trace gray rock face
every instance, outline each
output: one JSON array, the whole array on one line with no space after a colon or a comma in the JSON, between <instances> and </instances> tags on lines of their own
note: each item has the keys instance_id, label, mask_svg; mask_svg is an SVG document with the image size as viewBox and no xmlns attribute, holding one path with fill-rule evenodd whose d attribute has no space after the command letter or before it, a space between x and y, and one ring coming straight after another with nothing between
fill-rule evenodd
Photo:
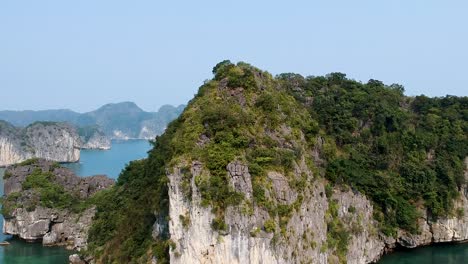
<instances>
[{"instance_id":1,"label":"gray rock face","mask_svg":"<svg viewBox=\"0 0 468 264\"><path fill-rule=\"evenodd\" d=\"M13 211L11 218L5 218L3 229L3 233L11 235L15 235L24 240L33 242L42 240L42 244L46 246L65 246L69 249L78 250L86 249L88 232L91 225L92 219L95 213L95 208L90 208L84 211L80 214L76 214L63 210L39 207L30 212L23 208L18 208Z\"/></svg>"},{"instance_id":2,"label":"gray rock face","mask_svg":"<svg viewBox=\"0 0 468 264\"><path fill-rule=\"evenodd\" d=\"M23 191L22 184L25 180L27 176L31 174L35 169L39 169L45 172L52 172L54 175L54 181L63 187L66 191L80 194L80 198L85 199L89 197L98 191L107 188L113 184L115 181L103 175L98 175L87 177L81 177L77 176L70 170L66 168L57 166L56 163L42 159L39 159L30 165L12 166L7 167L5 174L10 175L4 179L4 195L7 196L14 192L19 192Z\"/></svg>"},{"instance_id":3,"label":"gray rock face","mask_svg":"<svg viewBox=\"0 0 468 264\"><path fill-rule=\"evenodd\" d=\"M3 227L3 233L17 236L22 239L29 241L41 241L44 246L56 245L65 246L70 249L79 250L85 249L87 245L88 232L96 211L93 206L79 213L75 213L67 209L48 208L38 205L32 210L26 206L32 202L28 200L38 198L32 194L32 190L23 190L22 185L28 176L34 171L39 169L43 172L50 172L54 175L53 182L63 187L65 191L77 196L81 199L86 199L98 191L110 187L114 182L113 180L101 175L83 178L75 175L69 169L58 167L56 163L40 159L33 164L21 166L12 166L8 167L5 174L9 176L4 178L5 194L7 200L10 195L20 195L10 213L5 216Z\"/></svg>"},{"instance_id":4,"label":"gray rock face","mask_svg":"<svg viewBox=\"0 0 468 264\"><path fill-rule=\"evenodd\" d=\"M251 177L248 171L248 167L237 161L228 164L227 169L227 170L232 181L231 180L232 185L236 191L241 191L245 194L247 199L251 199L252 197L252 186Z\"/></svg>"},{"instance_id":5,"label":"gray rock face","mask_svg":"<svg viewBox=\"0 0 468 264\"><path fill-rule=\"evenodd\" d=\"M80 151L81 141L76 131L73 127L63 123L38 122L22 129L14 127L7 123L2 121L0 124L0 166L5 166L21 162L30 158L42 158L59 162L77 162L80 158Z\"/></svg>"},{"instance_id":6,"label":"gray rock face","mask_svg":"<svg viewBox=\"0 0 468 264\"><path fill-rule=\"evenodd\" d=\"M69 263L72 264L86 264L86 262L80 258L81 257L77 254L73 254L69 256Z\"/></svg>"},{"instance_id":7,"label":"gray rock face","mask_svg":"<svg viewBox=\"0 0 468 264\"><path fill-rule=\"evenodd\" d=\"M109 150L111 147L111 142L109 138L108 138L104 135L95 135L89 139L82 147L82 149L92 149Z\"/></svg>"},{"instance_id":8,"label":"gray rock face","mask_svg":"<svg viewBox=\"0 0 468 264\"><path fill-rule=\"evenodd\" d=\"M111 148L111 140L106 136L104 132L97 128L92 128L88 129L84 128L80 128L80 134L81 142L83 142L82 146L80 147L83 149L94 149L107 150Z\"/></svg>"},{"instance_id":9,"label":"gray rock face","mask_svg":"<svg viewBox=\"0 0 468 264\"><path fill-rule=\"evenodd\" d=\"M313 175L303 161L295 166L295 177L307 175L307 186L304 185L303 200L291 216L282 235L277 236L266 232L264 228L265 221L272 219L279 227L279 219L273 218L263 209L252 204L252 185L248 167L237 161L233 161L226 168L232 187L245 195L249 203L226 208L224 221L228 226L227 232L217 232L212 229L211 222L215 218L210 207L201 207L201 197L194 180L198 176L206 175L202 163L194 162L191 166L192 179L190 184L192 195L188 200L181 187L183 179L182 164L174 169L169 175L169 197L170 201L169 216L169 231L171 240L177 245L170 252L171 263L337 263L339 260L334 250L327 247L327 225L331 200L338 209L338 218L350 235L346 257L346 263L357 264L375 262L384 254L397 246L412 248L433 243L459 241L468 241L468 215L447 218L432 222L426 214L419 220L420 234L412 235L400 230L396 238L388 237L378 231L376 222L373 217L373 207L371 201L361 194L345 187L334 188L330 199L325 196L326 181L322 179L313 179ZM292 204L298 200L298 192L290 186L286 176L274 171L268 173L270 191L267 195L279 204ZM468 190L465 185L455 205L455 210L461 208L468 213ZM190 226L184 226L181 219L190 219ZM154 230L153 235L157 236L160 230ZM160 228L160 224L155 224L155 229Z\"/></svg>"}]
</instances>

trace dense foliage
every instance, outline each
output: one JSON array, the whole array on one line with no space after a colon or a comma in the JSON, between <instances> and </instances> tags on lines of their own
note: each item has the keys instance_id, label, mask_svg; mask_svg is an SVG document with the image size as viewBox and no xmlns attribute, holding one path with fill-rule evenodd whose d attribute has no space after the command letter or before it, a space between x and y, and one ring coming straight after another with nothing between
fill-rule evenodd
<instances>
[{"instance_id":1,"label":"dense foliage","mask_svg":"<svg viewBox=\"0 0 468 264\"><path fill-rule=\"evenodd\" d=\"M265 134L264 124L270 124L272 131L284 123L297 127L308 128L304 133L312 133L314 125L307 113L287 92L277 92L273 90L273 78L265 72L260 84L254 74L262 73L248 64L235 65L225 61L214 70L215 78L201 87L197 96L193 99L180 117L169 125L165 133L153 142L154 147L147 159L133 162L122 172L115 187L109 191L101 193L100 198L96 199L98 212L90 234L90 244L89 253L99 256L99 260L105 263L115 261L129 263L143 261L155 253L161 262L167 261L168 248L172 243L163 235L159 241L153 241L151 237L151 229L156 218L155 213L160 217L168 216L167 178L166 169L172 170L173 166L183 164L190 166L191 162L197 160L204 164L204 173L195 179L202 196L203 205L212 207L216 217L212 224L213 229L225 230L224 209L229 205L241 204L245 198L228 184L226 169L227 164L237 159L249 159L253 165L258 167L256 185L258 190L267 167L291 167L291 162L299 155L298 151L284 149L279 142L273 141ZM269 206L271 213L278 213L285 217L291 212L290 208L274 204ZM274 120L270 119L272 103L275 109L279 107L289 114L295 112L298 116L277 115ZM266 89L264 94L257 101L259 85L263 85ZM236 88L241 89L238 96L230 96L230 91ZM183 170L188 182L192 177L189 171ZM290 136L289 142L293 142L300 132ZM235 80L230 81L230 75L235 75ZM190 195L188 186L186 196ZM267 225L268 230L272 229L271 225ZM200 142L206 137L207 142Z\"/></svg>"},{"instance_id":2,"label":"dense foliage","mask_svg":"<svg viewBox=\"0 0 468 264\"><path fill-rule=\"evenodd\" d=\"M39 168L35 168L26 178L22 185L22 192L13 193L4 198L2 202L2 214L8 217L13 210L18 207L22 207L29 211L33 211L37 206L41 206L47 208L68 209L74 212L78 212L84 209L88 204L83 200L78 197L78 195L67 191L59 184L55 182L55 176L52 171L45 171ZM33 165L38 159L30 159L18 164L19 166L29 165ZM4 177L9 177L11 176L10 172L6 172ZM50 170L53 170L58 164L56 166L52 166Z\"/></svg>"},{"instance_id":3,"label":"dense foliage","mask_svg":"<svg viewBox=\"0 0 468 264\"><path fill-rule=\"evenodd\" d=\"M58 184L54 182L55 175L51 172L44 172L40 169L35 169L31 174L27 176L25 180L22 184L22 190L32 190L38 193L39 197L39 205L49 208L68 208L73 210L77 210L80 202L78 196L64 190L64 188Z\"/></svg>"},{"instance_id":4,"label":"dense foliage","mask_svg":"<svg viewBox=\"0 0 468 264\"><path fill-rule=\"evenodd\" d=\"M371 80L365 84L345 78L344 74L334 73L324 77L310 77L306 78L292 74L285 74L278 76L298 100L305 102L309 98L313 99L308 108L311 114L319 123L327 145L332 150L327 157L326 177L336 183L345 183L365 193L374 201L380 210L376 217L382 221L384 230L390 235L396 226L416 233L418 214L415 208L422 203L427 207L431 215L436 218L451 213L453 200L458 194L458 190L464 182L463 175L464 159L467 155L468 109L468 98L448 96L441 98L429 98L425 96L407 97L403 95L403 87L399 85L386 86L381 81Z\"/></svg>"},{"instance_id":5,"label":"dense foliage","mask_svg":"<svg viewBox=\"0 0 468 264\"><path fill-rule=\"evenodd\" d=\"M178 119L171 123L165 133L153 142L154 147L147 159L133 162L122 172L115 187L100 194L96 199L98 212L90 234L90 252L104 263L131 263L145 261L154 253L162 264L167 261L168 248L173 245L165 233L156 241L152 239L151 232L154 221L168 216L167 173L178 167L183 175L182 189L189 200L191 196L190 181L192 177L189 167L196 161L203 163L203 172L194 179L201 194L202 206L211 206L216 217L210 225L216 230L225 231L224 212L228 205L240 205L246 213L251 212L253 204L265 208L272 217L264 223L263 230L283 234L291 213L299 207L303 199L301 192L307 186L307 174L299 180L292 176L294 167L303 157L313 174L325 176L332 184L347 185L366 194L375 203L375 217L381 222L381 230L391 235L398 227L413 232L417 232L418 207L425 205L433 217L450 214L453 202L463 182L463 159L467 156L468 102L466 97L429 98L422 96L413 98L404 96L402 87L398 85L387 85L375 80L363 83L347 79L344 74L335 73L322 77L305 77L295 74L282 74L274 78L269 74L244 63L235 64L224 60L213 68L214 78L201 86L198 93ZM248 165L252 177L253 201L248 201L229 184L226 166L237 159ZM338 218L336 206L330 201L328 225L329 232L327 246L334 249L341 259L345 257L349 235ZM289 178L290 186L298 191L297 201L290 205L283 204L270 197L271 187L267 182L267 171L277 171ZM312 150L318 146L321 161L313 163ZM189 226L191 220L181 215L182 222ZM327 185L327 197L333 188ZM273 219L279 219L278 227Z\"/></svg>"},{"instance_id":6,"label":"dense foliage","mask_svg":"<svg viewBox=\"0 0 468 264\"><path fill-rule=\"evenodd\" d=\"M167 234L162 234L160 241L154 241L151 236L153 224L156 220L156 213L162 216L167 216L168 205L167 192L167 178L165 174L165 164L167 157L171 157L168 141L171 127L166 134L158 138L153 142L155 150L150 152L148 159L131 162L121 174L116 184L112 189L101 192L93 199L97 207L97 212L89 237L89 248L88 252L98 257L100 263L136 263L145 262L155 254L161 263L166 263L169 243L166 239Z\"/></svg>"}]
</instances>

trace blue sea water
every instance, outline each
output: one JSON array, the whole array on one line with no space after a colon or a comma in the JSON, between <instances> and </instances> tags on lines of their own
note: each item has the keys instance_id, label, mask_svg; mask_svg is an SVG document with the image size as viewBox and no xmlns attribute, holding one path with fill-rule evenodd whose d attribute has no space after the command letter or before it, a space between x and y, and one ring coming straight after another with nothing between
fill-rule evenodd
<instances>
[{"instance_id":1,"label":"blue sea water","mask_svg":"<svg viewBox=\"0 0 468 264\"><path fill-rule=\"evenodd\" d=\"M104 174L112 178L116 179L119 175L121 171L130 161L145 158L147 157L147 152L152 148L148 140L130 140L122 141L112 141L112 146L111 150L104 151L102 150L82 150L81 153L80 162L65 164L63 165L73 170L78 176L88 176L100 174Z\"/></svg>"},{"instance_id":2,"label":"blue sea water","mask_svg":"<svg viewBox=\"0 0 468 264\"><path fill-rule=\"evenodd\" d=\"M468 264L468 244L438 244L440 245L428 246L414 249L406 250L399 251L391 253L383 257L377 264Z\"/></svg>"},{"instance_id":3,"label":"blue sea water","mask_svg":"<svg viewBox=\"0 0 468 264\"><path fill-rule=\"evenodd\" d=\"M131 140L127 141L113 141L111 150L104 151L102 150L82 150L80 163L66 164L63 165L71 169L79 176L87 176L99 174L105 174L112 178L117 178L120 172L130 161L147 157L147 153L151 148L150 142L144 140ZM72 252L67 250L62 247L44 247L39 243L28 243L9 237L0 232L0 241L7 240L11 244L7 246L0 246L0 264L64 264L68 263L68 257ZM3 179L4 169L0 167L0 196L3 196ZM0 226L3 226L3 217L0 217Z\"/></svg>"}]
</instances>

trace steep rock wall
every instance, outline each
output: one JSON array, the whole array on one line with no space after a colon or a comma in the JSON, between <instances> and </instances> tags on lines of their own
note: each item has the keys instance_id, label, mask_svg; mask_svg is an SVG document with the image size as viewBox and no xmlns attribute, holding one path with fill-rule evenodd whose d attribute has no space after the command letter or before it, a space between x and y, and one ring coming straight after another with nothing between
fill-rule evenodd
<instances>
[{"instance_id":1,"label":"steep rock wall","mask_svg":"<svg viewBox=\"0 0 468 264\"><path fill-rule=\"evenodd\" d=\"M8 124L3 123L0 127L0 166L4 167L13 164L18 163L30 158L42 158L59 162L77 162L80 158L80 153L81 141L75 129L68 125L60 123L35 123L23 129L15 128Z\"/></svg>"},{"instance_id":2,"label":"steep rock wall","mask_svg":"<svg viewBox=\"0 0 468 264\"><path fill-rule=\"evenodd\" d=\"M50 124L44 123L36 123L26 128L25 134L29 144L33 150L33 157L41 158L58 162L77 162L80 158L80 153L81 141L75 129L67 124L59 123L54 123Z\"/></svg>"},{"instance_id":3,"label":"steep rock wall","mask_svg":"<svg viewBox=\"0 0 468 264\"><path fill-rule=\"evenodd\" d=\"M312 183L305 188L303 201L290 217L284 230L275 234L267 232L264 227L266 221L271 218L265 209L247 204L227 208L224 219L228 227L227 231L214 231L211 224L215 217L210 207L202 207L200 194L195 183L195 178L203 173L202 163L194 162L191 166L192 177L190 182L191 196L187 197L182 188L184 175L180 167L176 167L169 175L169 197L170 201L169 230L171 239L176 245L170 252L171 263L340 263L336 249L328 247L327 229L330 219L330 206L336 206L339 219L349 236L345 259L346 263L375 263L382 255L398 246L411 248L441 242L468 241L468 214L443 218L433 221L428 217L424 209L420 210L423 216L419 219L420 234L414 235L400 230L396 238L387 237L378 231L376 222L373 217L373 205L364 195L345 187L335 187L330 197L326 196L326 181L322 179L314 179L312 174L303 163L296 167L296 175L307 174ZM238 191L243 193L247 201L252 201L251 177L246 166L236 161L228 165L227 170L232 186ZM287 178L279 173L270 171L269 177L273 192L269 194L282 204L293 204L299 194L289 186ZM455 203L455 211L468 212L468 190L465 186L460 192L460 197ZM279 219L274 219L277 230Z\"/></svg>"},{"instance_id":4,"label":"steep rock wall","mask_svg":"<svg viewBox=\"0 0 468 264\"><path fill-rule=\"evenodd\" d=\"M109 150L111 147L111 141L108 137L103 134L98 133L94 133L88 140L84 141L82 137L82 142L86 142L80 147L83 149L92 149Z\"/></svg>"},{"instance_id":5,"label":"steep rock wall","mask_svg":"<svg viewBox=\"0 0 468 264\"><path fill-rule=\"evenodd\" d=\"M32 157L32 153L23 150L18 141L13 138L4 136L0 136L0 167L2 167L20 162Z\"/></svg>"},{"instance_id":6,"label":"steep rock wall","mask_svg":"<svg viewBox=\"0 0 468 264\"><path fill-rule=\"evenodd\" d=\"M46 246L65 246L69 249L78 250L86 249L88 233L95 212L95 208L90 208L79 214L71 213L65 210L61 210L41 207L36 207L33 211L29 211L23 208L17 208L12 212L11 216L5 219L3 227L3 233L16 236L27 241L33 242L42 240L42 244Z\"/></svg>"}]
</instances>

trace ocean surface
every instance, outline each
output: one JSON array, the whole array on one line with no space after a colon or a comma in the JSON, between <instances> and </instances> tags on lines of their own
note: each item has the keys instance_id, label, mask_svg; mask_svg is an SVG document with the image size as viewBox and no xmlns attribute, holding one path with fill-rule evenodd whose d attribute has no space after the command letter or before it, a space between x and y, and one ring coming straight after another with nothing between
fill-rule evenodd
<instances>
[{"instance_id":1,"label":"ocean surface","mask_svg":"<svg viewBox=\"0 0 468 264\"><path fill-rule=\"evenodd\" d=\"M82 150L79 163L62 164L66 167L71 168L78 176L88 176L100 174L104 174L112 178L116 179L119 175L121 171L130 161L145 158L147 157L147 152L152 148L149 142L145 140L130 140L124 141L118 140L120 141L112 141L112 148L106 151L100 150Z\"/></svg>"},{"instance_id":2,"label":"ocean surface","mask_svg":"<svg viewBox=\"0 0 468 264\"><path fill-rule=\"evenodd\" d=\"M113 178L117 178L120 172L129 161L138 159L145 158L151 147L148 141L142 140L132 140L128 141L113 141L111 150L106 151L96 150L82 150L80 163L66 164L64 165L75 171L76 175L87 176L99 174L105 174ZM66 250L60 247L43 247L39 244L35 243L28 243L0 234L0 241L8 240L11 244L8 246L0 247L0 264L55 264L68 263L68 257L72 252ZM383 257L379 264L457 264L468 263L468 244L459 244L455 245L443 244L445 245L431 246L408 250L395 252ZM0 195L3 195L3 177L4 169L0 168ZM3 226L3 216L0 219L0 225Z\"/></svg>"},{"instance_id":3,"label":"ocean surface","mask_svg":"<svg viewBox=\"0 0 468 264\"><path fill-rule=\"evenodd\" d=\"M111 150L104 151L102 150L82 150L80 162L71 164L63 164L74 171L78 176L89 176L99 174L105 174L112 178L117 178L120 172L130 161L147 157L147 152L152 148L147 140L130 140L128 141L113 141ZM0 232L0 241L6 240L12 244L4 247L0 246L0 264L68 264L68 256L73 253L61 247L44 247L39 243L27 243L4 235ZM4 169L0 167L0 195L3 196L3 179ZM0 217L0 226L3 226L3 217Z\"/></svg>"},{"instance_id":4,"label":"ocean surface","mask_svg":"<svg viewBox=\"0 0 468 264\"><path fill-rule=\"evenodd\" d=\"M468 244L444 244L429 246L413 249L394 252L384 256L377 264L464 264L468 263Z\"/></svg>"}]
</instances>

